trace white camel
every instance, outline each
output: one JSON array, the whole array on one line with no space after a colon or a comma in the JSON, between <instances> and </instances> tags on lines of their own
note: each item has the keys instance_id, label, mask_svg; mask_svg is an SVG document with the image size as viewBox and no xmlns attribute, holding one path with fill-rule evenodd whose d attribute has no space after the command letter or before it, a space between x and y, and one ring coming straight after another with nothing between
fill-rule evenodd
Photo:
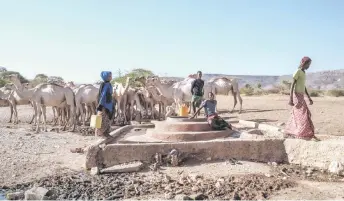
<instances>
[{"instance_id":1,"label":"white camel","mask_svg":"<svg viewBox=\"0 0 344 201\"><path fill-rule=\"evenodd\" d=\"M193 78L187 78L181 81L172 84L170 83L164 83L160 81L159 77L152 77L147 79L147 83L151 85L155 86L161 91L162 95L169 99L173 99L176 104L176 110L179 110L183 102L190 102L192 97L191 91L192 83L195 79ZM206 94L211 91L211 87L205 83L204 90L204 94Z\"/></svg>"},{"instance_id":2,"label":"white camel","mask_svg":"<svg viewBox=\"0 0 344 201\"><path fill-rule=\"evenodd\" d=\"M86 112L87 117L88 115L89 111L89 107L91 110L91 114L95 114L96 113L95 109L96 110L95 106L97 102L97 98L99 90L99 88L97 88L94 86L90 84L88 84L77 88L75 91L75 98L77 113L81 115L81 118L83 122L84 127L86 119L84 115ZM83 111L85 105L85 113Z\"/></svg>"},{"instance_id":3,"label":"white camel","mask_svg":"<svg viewBox=\"0 0 344 201\"><path fill-rule=\"evenodd\" d=\"M224 77L213 77L215 78L211 78L207 83L211 86L211 90L214 94L215 95L229 95L230 91L234 99L234 104L232 110L229 112L233 112L237 103L237 98L239 99L240 109L239 108L239 113L241 113L242 109L242 105L243 101L240 95L240 93L238 83L236 79L232 79Z\"/></svg>"},{"instance_id":4,"label":"white camel","mask_svg":"<svg viewBox=\"0 0 344 201\"><path fill-rule=\"evenodd\" d=\"M7 100L9 101L11 109L11 114L13 108L13 123L18 125L19 121L17 107L17 105L29 105L33 106L34 112L34 114L30 122L29 121L30 125L33 121L35 116L36 116L36 112L35 105L31 103L31 99L25 96L24 96L16 90L18 87L23 89L27 89L28 84L21 84L18 77L18 81L17 86L13 84L6 84L5 88L7 88L7 93L11 93L5 96L7 96ZM11 115L11 120L12 118L12 113Z\"/></svg>"},{"instance_id":5,"label":"white camel","mask_svg":"<svg viewBox=\"0 0 344 201\"><path fill-rule=\"evenodd\" d=\"M0 90L0 99L2 103L2 105L8 106L6 105L8 105L10 109L10 115L11 113L8 123L11 123L12 121L12 119L14 111L12 103L13 102L9 100L12 99L13 99L12 92L12 90L6 87L1 87Z\"/></svg>"},{"instance_id":6,"label":"white camel","mask_svg":"<svg viewBox=\"0 0 344 201\"><path fill-rule=\"evenodd\" d=\"M11 75L10 78L11 82L15 85L17 89L16 92L20 95L28 99L33 101L37 111L37 120L36 133L40 131L41 116L43 112L44 131L47 131L46 120L46 106L55 106L59 108L65 107L65 105L69 105L71 112L71 125L73 125L73 131L75 131L75 99L73 91L69 88L54 84L41 84L32 89L26 89L21 86L20 81L17 75ZM64 131L67 125L65 124Z\"/></svg>"}]
</instances>

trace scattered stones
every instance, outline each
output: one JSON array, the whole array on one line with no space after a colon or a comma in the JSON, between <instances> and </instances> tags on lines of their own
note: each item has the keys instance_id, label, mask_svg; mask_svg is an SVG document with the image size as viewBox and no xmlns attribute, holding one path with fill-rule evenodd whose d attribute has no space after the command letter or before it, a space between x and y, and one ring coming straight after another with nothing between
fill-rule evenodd
<instances>
[{"instance_id":1,"label":"scattered stones","mask_svg":"<svg viewBox=\"0 0 344 201\"><path fill-rule=\"evenodd\" d=\"M197 192L199 189L197 186L193 186L191 189L193 192Z\"/></svg>"},{"instance_id":2,"label":"scattered stones","mask_svg":"<svg viewBox=\"0 0 344 201\"><path fill-rule=\"evenodd\" d=\"M82 148L74 148L69 150L71 151L69 152L76 153L84 153L84 149Z\"/></svg>"},{"instance_id":3,"label":"scattered stones","mask_svg":"<svg viewBox=\"0 0 344 201\"><path fill-rule=\"evenodd\" d=\"M41 187L34 187L29 190L25 191L25 200L47 200L53 195L52 191L49 190Z\"/></svg>"},{"instance_id":4,"label":"scattered stones","mask_svg":"<svg viewBox=\"0 0 344 201\"><path fill-rule=\"evenodd\" d=\"M191 200L193 199L189 197L184 194L179 194L175 196L175 200Z\"/></svg>"},{"instance_id":5,"label":"scattered stones","mask_svg":"<svg viewBox=\"0 0 344 201\"><path fill-rule=\"evenodd\" d=\"M25 192L16 192L14 193L8 193L6 196L7 199L10 200L23 200L25 196L24 193Z\"/></svg>"},{"instance_id":6,"label":"scattered stones","mask_svg":"<svg viewBox=\"0 0 344 201\"><path fill-rule=\"evenodd\" d=\"M229 178L220 178L215 180L206 178L202 180L203 185L188 181L187 176L183 175L181 177L184 185L180 186L179 181L170 180L168 184L163 180L165 173L153 173L148 176L146 175L132 173L110 174L102 174L96 177L80 172L79 173L69 174L58 176L53 176L41 179L33 183L26 184L22 186L17 185L9 191L26 190L33 186L38 186L54 191L53 195L58 200L94 200L107 199L109 200L122 198L129 199L143 199L141 196L163 194L164 199L189 200L203 200L205 199L216 200L232 199L233 197L245 200L252 200L266 198L274 192L283 189L295 186L293 182L276 178L267 178L262 175L251 175L233 176ZM216 183L222 184L222 188L215 188ZM200 177L196 177L199 181Z\"/></svg>"},{"instance_id":7,"label":"scattered stones","mask_svg":"<svg viewBox=\"0 0 344 201\"><path fill-rule=\"evenodd\" d=\"M135 172L140 171L143 166L143 163L139 161L135 162L134 162L126 164L117 165L107 168L101 170L100 172L103 173L118 173L131 172Z\"/></svg>"},{"instance_id":8,"label":"scattered stones","mask_svg":"<svg viewBox=\"0 0 344 201\"><path fill-rule=\"evenodd\" d=\"M328 171L329 172L337 175L341 175L342 174L344 169L342 164L340 162L336 161L332 161L329 166Z\"/></svg>"},{"instance_id":9,"label":"scattered stones","mask_svg":"<svg viewBox=\"0 0 344 201\"><path fill-rule=\"evenodd\" d=\"M208 199L208 196L207 196L203 194L194 194L189 197L193 200L204 200Z\"/></svg>"},{"instance_id":10,"label":"scattered stones","mask_svg":"<svg viewBox=\"0 0 344 201\"><path fill-rule=\"evenodd\" d=\"M100 171L98 167L95 167L91 168L90 174L93 175L97 175L101 172Z\"/></svg>"},{"instance_id":11,"label":"scattered stones","mask_svg":"<svg viewBox=\"0 0 344 201\"><path fill-rule=\"evenodd\" d=\"M174 198L174 197L173 193L169 192L167 193L165 193L165 199L169 200Z\"/></svg>"}]
</instances>

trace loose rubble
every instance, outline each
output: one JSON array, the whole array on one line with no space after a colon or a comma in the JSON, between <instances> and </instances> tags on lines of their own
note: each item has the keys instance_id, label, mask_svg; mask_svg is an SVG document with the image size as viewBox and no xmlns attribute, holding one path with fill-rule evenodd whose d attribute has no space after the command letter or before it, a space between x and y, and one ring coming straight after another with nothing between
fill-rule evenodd
<instances>
[{"instance_id":1,"label":"loose rubble","mask_svg":"<svg viewBox=\"0 0 344 201\"><path fill-rule=\"evenodd\" d=\"M263 175L230 176L230 177L214 179L203 178L202 176L195 174L186 175L182 174L179 179L175 180L171 179L168 175L157 172L148 175L136 173L132 173L91 175L84 172L74 174L48 177L35 182L15 186L8 189L8 192L26 191L33 192L32 188L39 186L43 193L36 195L41 197L45 196L49 193L54 193L48 195L56 200L67 199L111 199L134 198L155 198L187 200L196 199L196 200L211 199L243 199L247 200L258 199L267 199L272 192L295 186L294 182L277 178L267 178Z\"/></svg>"}]
</instances>

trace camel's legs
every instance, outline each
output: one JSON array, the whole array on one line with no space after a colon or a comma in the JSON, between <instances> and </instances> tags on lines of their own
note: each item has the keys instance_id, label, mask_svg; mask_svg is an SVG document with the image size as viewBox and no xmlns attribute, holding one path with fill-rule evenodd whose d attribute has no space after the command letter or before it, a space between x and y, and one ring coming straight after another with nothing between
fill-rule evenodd
<instances>
[{"instance_id":1,"label":"camel's legs","mask_svg":"<svg viewBox=\"0 0 344 201\"><path fill-rule=\"evenodd\" d=\"M34 110L34 114L29 124L32 124L35 119L34 125L35 123L36 125L36 123L37 109L35 104L32 102L31 103Z\"/></svg>"},{"instance_id":2,"label":"camel's legs","mask_svg":"<svg viewBox=\"0 0 344 201\"><path fill-rule=\"evenodd\" d=\"M37 118L36 123L36 132L34 133L39 133L39 128L41 121L41 113L42 113L41 109L41 105L39 104L36 105L37 109L37 113L36 120Z\"/></svg>"},{"instance_id":3,"label":"camel's legs","mask_svg":"<svg viewBox=\"0 0 344 201\"><path fill-rule=\"evenodd\" d=\"M18 124L19 123L18 116L17 108L15 103L13 104L14 118L13 123L16 124Z\"/></svg>"},{"instance_id":4,"label":"camel's legs","mask_svg":"<svg viewBox=\"0 0 344 201\"><path fill-rule=\"evenodd\" d=\"M69 110L70 108L69 113L70 113L68 121L70 121L72 126L73 126L73 128L71 132L74 132L76 127L76 122L75 118L76 114L75 116L76 112L76 108L74 104L70 105L69 106Z\"/></svg>"},{"instance_id":5,"label":"camel's legs","mask_svg":"<svg viewBox=\"0 0 344 201\"><path fill-rule=\"evenodd\" d=\"M44 128L44 132L47 132L46 115L46 107L45 106L41 106L43 115L43 120Z\"/></svg>"},{"instance_id":6,"label":"camel's legs","mask_svg":"<svg viewBox=\"0 0 344 201\"><path fill-rule=\"evenodd\" d=\"M10 111L11 113L10 118L8 122L9 123L13 122L12 121L13 113L13 107L11 103L9 103Z\"/></svg>"},{"instance_id":7,"label":"camel's legs","mask_svg":"<svg viewBox=\"0 0 344 201\"><path fill-rule=\"evenodd\" d=\"M237 92L233 92L234 105L233 106L232 110L230 112L232 113L233 112L235 107L237 103Z\"/></svg>"},{"instance_id":8,"label":"camel's legs","mask_svg":"<svg viewBox=\"0 0 344 201\"><path fill-rule=\"evenodd\" d=\"M55 106L52 107L53 115L53 120L52 121L54 124L55 125L57 120L56 115L56 111L57 113L56 108Z\"/></svg>"},{"instance_id":9,"label":"camel's legs","mask_svg":"<svg viewBox=\"0 0 344 201\"><path fill-rule=\"evenodd\" d=\"M243 101L239 92L237 92L237 94L239 101L240 106L239 115L241 113L242 109L242 107Z\"/></svg>"},{"instance_id":10,"label":"camel's legs","mask_svg":"<svg viewBox=\"0 0 344 201\"><path fill-rule=\"evenodd\" d=\"M82 106L82 114L81 115L82 125L85 126L85 120L87 113L87 109L88 111L87 106L83 105Z\"/></svg>"},{"instance_id":11,"label":"camel's legs","mask_svg":"<svg viewBox=\"0 0 344 201\"><path fill-rule=\"evenodd\" d=\"M53 115L54 113L53 122L53 126L57 126L56 125L58 122L60 118L58 117L60 116L59 111L60 113L59 108L52 107L54 108L52 108L53 110Z\"/></svg>"}]
</instances>

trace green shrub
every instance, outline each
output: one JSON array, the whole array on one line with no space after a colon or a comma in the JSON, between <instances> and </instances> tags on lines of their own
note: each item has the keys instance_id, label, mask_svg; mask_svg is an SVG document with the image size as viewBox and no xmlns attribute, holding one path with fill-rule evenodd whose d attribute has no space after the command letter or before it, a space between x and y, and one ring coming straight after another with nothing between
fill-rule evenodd
<instances>
[{"instance_id":1,"label":"green shrub","mask_svg":"<svg viewBox=\"0 0 344 201\"><path fill-rule=\"evenodd\" d=\"M344 90L340 89L332 89L334 90L329 90L327 91L327 95L330 96L337 97L344 96Z\"/></svg>"}]
</instances>

